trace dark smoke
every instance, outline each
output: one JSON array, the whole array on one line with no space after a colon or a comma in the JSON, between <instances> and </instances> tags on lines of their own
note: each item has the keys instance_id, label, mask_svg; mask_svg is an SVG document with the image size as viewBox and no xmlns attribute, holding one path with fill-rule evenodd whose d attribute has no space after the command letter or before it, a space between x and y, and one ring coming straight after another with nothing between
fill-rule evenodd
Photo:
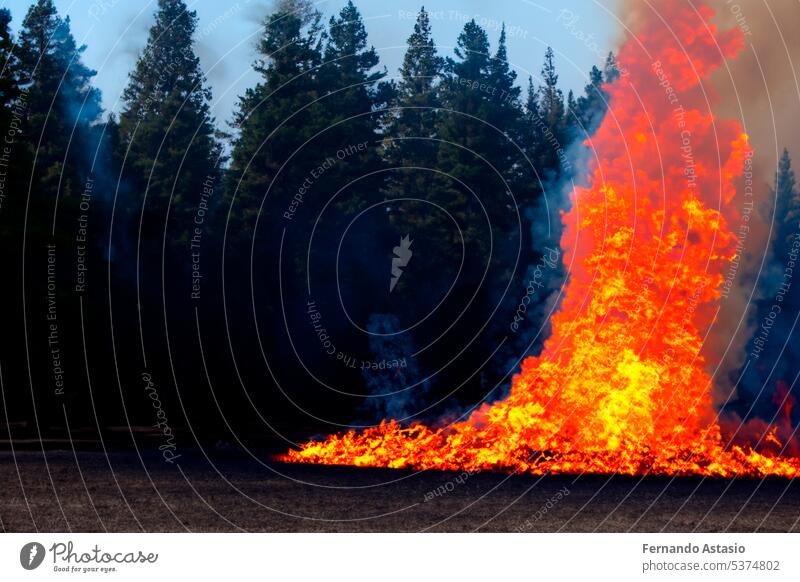
<instances>
[{"instance_id":1,"label":"dark smoke","mask_svg":"<svg viewBox=\"0 0 800 582\"><path fill-rule=\"evenodd\" d=\"M736 417L789 421L784 403L793 397L783 398L779 394L793 384L797 358L790 337L796 313L785 313L771 328L768 352L757 359L752 358L753 344L763 324L763 305L773 303L786 266L774 251L773 244L778 226L784 217L778 213L773 185L780 155L784 147L797 159L800 155L800 117L788 113L797 110L800 97L798 66L800 62L800 37L794 29L800 21L800 3L777 0L744 1L740 0L707 0L703 2L681 0L698 7L704 4L716 11L713 21L719 30L739 29L744 45L736 58L728 59L704 89L714 103L713 108L717 119L735 119L740 121L754 150L753 159L745 166L747 184L743 178L738 185L738 197L734 202L742 212L746 209L745 186L752 187L753 212L743 232L738 224L729 226L739 235L741 255L732 263L731 291L723 296L718 317L703 348L709 362L709 372L714 374L716 402L728 410L737 408ZM620 20L629 27L647 11L659 11L659 3L620 0L617 7ZM756 434L755 423L749 422L747 430Z\"/></svg>"}]
</instances>

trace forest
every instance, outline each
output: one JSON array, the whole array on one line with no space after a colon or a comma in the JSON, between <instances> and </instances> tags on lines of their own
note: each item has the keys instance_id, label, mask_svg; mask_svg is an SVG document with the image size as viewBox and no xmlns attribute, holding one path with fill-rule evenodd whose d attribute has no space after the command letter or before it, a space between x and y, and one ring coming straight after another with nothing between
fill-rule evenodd
<instances>
[{"instance_id":1,"label":"forest","mask_svg":"<svg viewBox=\"0 0 800 582\"><path fill-rule=\"evenodd\" d=\"M241 95L232 119L215 120L210 113L212 96L193 43L200 22L183 0L158 0L155 21L130 73L119 115L106 112L80 46L51 0L36 0L13 35L11 11L0 9L0 255L3 266L0 378L2 417L10 438L57 438L82 432L87 438L136 439L139 432L114 428L140 426L159 433L166 427L186 443L255 443L285 450L286 441L393 418L403 422L459 417L481 403L501 399L525 356L538 354L549 334L548 320L569 281L561 244L561 214L569 209L570 191L585 178L592 136L610 107L606 87L624 75L611 52L603 64L588 71L586 88L578 94L561 89L552 49L545 50L537 78L521 78L508 61L505 28L494 39L474 20L465 24L451 53L440 52L424 7L409 25L406 53L399 72L387 72L369 41L360 11L351 1L326 22L309 0L279 0L265 17L254 64L261 81ZM777 354L754 333L747 352L759 352L758 363L743 372L737 400L727 405L742 418L773 415L781 401L760 386L777 377L791 383L799 371L796 341ZM785 149L773 185L756 185L777 199L770 265L797 260L800 201L789 154ZM800 311L800 289L790 286L781 292L783 270L768 265L750 311L754 329L768 316L777 292L783 293L780 335L787 338Z\"/></svg>"}]
</instances>

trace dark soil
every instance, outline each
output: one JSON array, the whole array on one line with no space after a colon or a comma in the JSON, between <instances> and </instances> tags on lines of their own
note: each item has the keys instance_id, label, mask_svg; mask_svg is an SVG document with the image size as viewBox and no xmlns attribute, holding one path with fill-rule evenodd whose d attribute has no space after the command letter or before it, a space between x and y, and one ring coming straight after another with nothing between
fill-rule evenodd
<instances>
[{"instance_id":1,"label":"dark soil","mask_svg":"<svg viewBox=\"0 0 800 582\"><path fill-rule=\"evenodd\" d=\"M107 455L96 451L18 451L0 451L0 525L4 531L270 531L274 532L323 531L345 532L464 531L648 531L709 532L800 531L800 483L784 480L579 476L535 476L486 473L464 476L455 473L292 465L271 462L267 456L228 451L183 451L173 465L156 453L118 452Z\"/></svg>"}]
</instances>

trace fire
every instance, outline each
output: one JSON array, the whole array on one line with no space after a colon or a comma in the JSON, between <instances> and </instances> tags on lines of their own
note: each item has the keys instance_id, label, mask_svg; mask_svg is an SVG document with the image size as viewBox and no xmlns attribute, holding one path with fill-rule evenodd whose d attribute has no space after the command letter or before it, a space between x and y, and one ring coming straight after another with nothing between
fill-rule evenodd
<instances>
[{"instance_id":1,"label":"fire","mask_svg":"<svg viewBox=\"0 0 800 582\"><path fill-rule=\"evenodd\" d=\"M618 52L623 78L608 87L612 105L596 135L586 142L596 159L586 187L574 190L572 209L564 215L564 262L571 267L567 290L559 312L552 317L552 333L540 357L526 359L505 400L480 407L467 420L437 429L418 423L405 427L392 420L360 432L351 431L306 444L279 457L290 462L446 470L499 470L535 473L597 473L798 476L800 459L763 454L748 446L724 442L711 396L712 380L701 346L715 319L725 270L736 252L737 239L734 232L741 219L735 204L735 179L741 175L750 146L738 122L715 118L710 109L713 96L706 84L711 73L742 47L741 31L719 32L710 22L713 12L704 6L695 11L688 3L670 3L667 25L654 15L639 22L636 34Z\"/></svg>"}]
</instances>

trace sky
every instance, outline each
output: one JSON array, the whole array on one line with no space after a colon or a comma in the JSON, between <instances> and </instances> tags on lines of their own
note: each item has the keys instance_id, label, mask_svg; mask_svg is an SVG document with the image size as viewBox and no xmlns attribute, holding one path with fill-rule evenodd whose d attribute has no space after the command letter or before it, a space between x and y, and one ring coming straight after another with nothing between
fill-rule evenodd
<instances>
[{"instance_id":1,"label":"sky","mask_svg":"<svg viewBox=\"0 0 800 582\"><path fill-rule=\"evenodd\" d=\"M537 80L546 46L553 46L562 88L582 92L592 65L600 65L608 51L614 48L620 27L614 13L614 0L430 0L423 3L430 14L434 38L443 57L452 55L457 36L466 22L473 18L486 29L494 51L502 22L507 28L509 62L517 72L519 84L524 85L531 74ZM213 94L212 111L220 127L226 130L240 94L260 80L251 65L257 55L255 50L265 15L269 13L271 0L186 0L189 7L197 12L199 22L196 34L195 47ZM118 113L122 107L121 94L138 55L143 50L156 6L156 0L54 0L61 15L70 17L72 31L77 41L87 46L83 59L85 64L97 71L95 82L102 92L104 109ZM422 0L354 0L362 14L369 37L389 75L396 76ZM13 18L12 29L16 32L32 0L0 0L0 6L10 8ZM316 3L326 20L344 6L347 0L322 0Z\"/></svg>"}]
</instances>

